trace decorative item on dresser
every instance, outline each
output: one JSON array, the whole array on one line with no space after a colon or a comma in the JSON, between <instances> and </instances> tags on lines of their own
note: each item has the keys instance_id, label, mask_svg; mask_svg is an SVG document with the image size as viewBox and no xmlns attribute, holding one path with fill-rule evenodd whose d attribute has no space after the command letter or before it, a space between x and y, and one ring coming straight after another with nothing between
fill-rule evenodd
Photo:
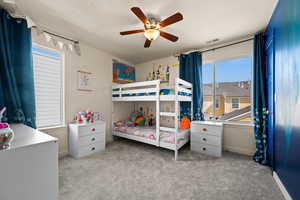
<instances>
[{"instance_id":1,"label":"decorative item on dresser","mask_svg":"<svg viewBox=\"0 0 300 200\"><path fill-rule=\"evenodd\" d=\"M193 121L191 127L191 150L213 156L220 157L222 156L222 151L223 129L223 123L219 122L201 121Z\"/></svg>"},{"instance_id":2,"label":"decorative item on dresser","mask_svg":"<svg viewBox=\"0 0 300 200\"><path fill-rule=\"evenodd\" d=\"M74 124L76 123L69 124L69 149L70 155L77 159L86 156L90 155L93 153L105 150L105 122L103 121L98 121L94 123L90 123Z\"/></svg>"}]
</instances>

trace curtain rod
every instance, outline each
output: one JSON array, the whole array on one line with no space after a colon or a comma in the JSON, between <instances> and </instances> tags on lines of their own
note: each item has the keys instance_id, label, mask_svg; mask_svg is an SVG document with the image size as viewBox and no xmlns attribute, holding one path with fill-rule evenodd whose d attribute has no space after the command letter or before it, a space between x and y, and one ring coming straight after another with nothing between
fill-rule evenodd
<instances>
[{"instance_id":1,"label":"curtain rod","mask_svg":"<svg viewBox=\"0 0 300 200\"><path fill-rule=\"evenodd\" d=\"M52 31L44 30L42 28L42 32L44 32L53 36L55 36L63 39L66 40L76 43L80 43L78 42L80 41L76 40L73 39L59 34L51 32ZM32 28L39 29L37 26L33 26Z\"/></svg>"},{"instance_id":2,"label":"curtain rod","mask_svg":"<svg viewBox=\"0 0 300 200\"><path fill-rule=\"evenodd\" d=\"M236 42L235 42L228 44L224 45L211 48L200 51L195 50L184 52L186 53L191 52L189 53L196 52L204 53L207 52L212 51L223 48L230 46L231 46L242 43L253 40L254 38L255 37L251 37L247 39L246 39ZM174 57L179 57L180 55L181 54L182 54L184 53L180 53L179 55L174 55L176 56Z\"/></svg>"}]
</instances>

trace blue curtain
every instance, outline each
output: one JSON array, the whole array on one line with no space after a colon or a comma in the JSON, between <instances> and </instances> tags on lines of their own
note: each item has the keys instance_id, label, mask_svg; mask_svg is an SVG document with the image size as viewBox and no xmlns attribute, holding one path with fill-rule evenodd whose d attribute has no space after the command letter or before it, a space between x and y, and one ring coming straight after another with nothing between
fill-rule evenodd
<instances>
[{"instance_id":1,"label":"blue curtain","mask_svg":"<svg viewBox=\"0 0 300 200\"><path fill-rule=\"evenodd\" d=\"M35 106L34 83L33 75L32 52L31 30L27 28L27 24L26 20L12 18L4 9L0 9L0 108L5 107L7 108L6 114L4 120L10 123L23 123L34 128L36 127L35 120Z\"/></svg>"},{"instance_id":2,"label":"blue curtain","mask_svg":"<svg viewBox=\"0 0 300 200\"><path fill-rule=\"evenodd\" d=\"M203 93L202 72L202 54L199 52L192 52L192 53L185 55L184 54L180 55L179 59L180 63L180 78L187 81L192 83L193 85L193 114L192 119L195 120L203 120L204 116L202 112L203 102ZM181 117L190 116L190 103L186 102L182 102L180 103L181 107Z\"/></svg>"},{"instance_id":3,"label":"blue curtain","mask_svg":"<svg viewBox=\"0 0 300 200\"><path fill-rule=\"evenodd\" d=\"M267 103L267 89L266 85L267 81L266 74L267 74L266 69L265 58L264 45L265 47L264 41L264 37L263 33L255 35L254 42L254 100L254 113L255 127L254 127L256 142L256 152L254 156L254 160L259 163L266 165L269 165L268 144L267 121L268 116Z\"/></svg>"}]
</instances>

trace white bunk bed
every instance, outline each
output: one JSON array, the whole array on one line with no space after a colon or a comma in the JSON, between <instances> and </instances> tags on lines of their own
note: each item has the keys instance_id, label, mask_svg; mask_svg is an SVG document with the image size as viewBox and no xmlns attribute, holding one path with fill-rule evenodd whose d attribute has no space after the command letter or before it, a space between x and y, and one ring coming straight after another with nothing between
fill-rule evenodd
<instances>
[{"instance_id":1,"label":"white bunk bed","mask_svg":"<svg viewBox=\"0 0 300 200\"><path fill-rule=\"evenodd\" d=\"M193 94L192 84L179 78L176 78L174 92L174 94L160 95L160 81L158 80L139 82L124 84L114 85L112 88L112 102L131 102L144 101L148 102L151 101L156 103L156 127L151 129L152 128L147 128L143 129L143 127L138 128L133 128L127 132L119 129L115 127L113 129L113 136L116 136L133 140L145 143L172 150L175 152L175 160L177 160L178 154L178 150L187 143L190 139L190 130L179 130L179 119L180 111L179 107L181 102L192 102L192 94ZM160 127L160 116L172 117L176 118L174 119L175 124L174 128L164 127ZM160 102L167 102L165 101L174 102L175 108L175 112L160 112ZM142 134L134 134L134 132L138 132ZM192 103L191 104L191 111L193 110L192 107ZM152 137L146 137L150 135ZM191 117L193 115L191 112ZM143 134L144 130L145 134Z\"/></svg>"}]
</instances>

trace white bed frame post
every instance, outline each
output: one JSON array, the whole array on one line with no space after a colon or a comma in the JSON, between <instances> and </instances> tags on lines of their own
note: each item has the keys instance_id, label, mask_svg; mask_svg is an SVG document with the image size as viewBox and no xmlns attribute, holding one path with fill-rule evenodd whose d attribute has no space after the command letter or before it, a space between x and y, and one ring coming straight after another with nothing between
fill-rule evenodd
<instances>
[{"instance_id":1,"label":"white bed frame post","mask_svg":"<svg viewBox=\"0 0 300 200\"><path fill-rule=\"evenodd\" d=\"M175 150L174 148L175 154L175 161L177 161L178 155L178 150L177 139L177 135L179 127L179 126L178 122L180 113L179 109L178 94L179 81L177 77L176 79L175 86L175 114L174 120L175 124Z\"/></svg>"},{"instance_id":2,"label":"white bed frame post","mask_svg":"<svg viewBox=\"0 0 300 200\"><path fill-rule=\"evenodd\" d=\"M156 85L156 146L159 146L160 132L160 80Z\"/></svg>"}]
</instances>

